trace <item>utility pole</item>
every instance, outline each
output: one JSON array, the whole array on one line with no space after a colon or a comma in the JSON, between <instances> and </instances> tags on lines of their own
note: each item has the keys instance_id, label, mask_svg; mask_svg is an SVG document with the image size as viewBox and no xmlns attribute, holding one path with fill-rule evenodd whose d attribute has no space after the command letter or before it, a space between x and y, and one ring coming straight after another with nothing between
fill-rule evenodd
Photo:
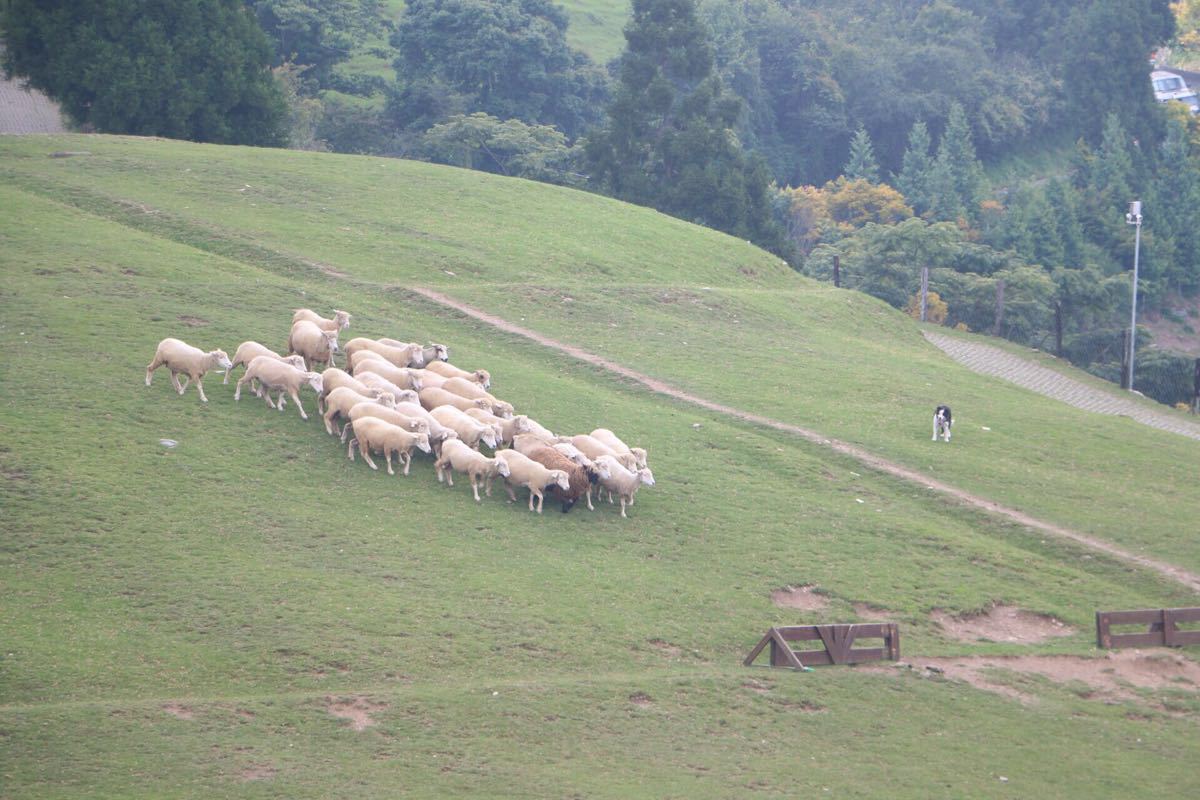
<instances>
[{"instance_id":1,"label":"utility pole","mask_svg":"<svg viewBox=\"0 0 1200 800\"><path fill-rule=\"evenodd\" d=\"M1132 282L1131 322L1129 340L1127 384L1130 391L1134 391L1134 370L1136 323L1136 314L1138 283L1138 267L1140 244L1140 231L1143 219L1141 211L1141 200L1130 201L1126 219L1127 223L1135 226L1135 245Z\"/></svg>"}]
</instances>

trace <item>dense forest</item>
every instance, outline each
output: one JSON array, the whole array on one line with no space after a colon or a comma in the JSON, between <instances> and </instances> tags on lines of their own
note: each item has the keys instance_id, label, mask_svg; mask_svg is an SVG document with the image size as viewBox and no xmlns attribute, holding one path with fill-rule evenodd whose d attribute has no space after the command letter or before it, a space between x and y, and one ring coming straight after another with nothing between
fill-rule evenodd
<instances>
[{"instance_id":1,"label":"dense forest","mask_svg":"<svg viewBox=\"0 0 1200 800\"><path fill-rule=\"evenodd\" d=\"M1200 126L1181 104L1155 104L1148 75L1154 53L1197 47L1200 3L1159 0L633 0L620 57L602 65L568 43L569 15L550 0L194 0L172 3L147 0L6 0L0 4L5 69L56 97L77 123L87 129L408 157L584 188L635 202L757 242L814 277L839 280L903 308L913 308L922 266L930 270L926 318L1044 347L1115 380L1129 305L1135 236L1139 236L1139 298L1148 310L1200 293L1200 237L1192 213L1200 204ZM1138 387L1172 402L1189 391L1190 362L1148 349L1140 358ZM1125 224L1126 206L1143 200L1145 227ZM1015 174L1002 165L1038 163Z\"/></svg>"}]
</instances>

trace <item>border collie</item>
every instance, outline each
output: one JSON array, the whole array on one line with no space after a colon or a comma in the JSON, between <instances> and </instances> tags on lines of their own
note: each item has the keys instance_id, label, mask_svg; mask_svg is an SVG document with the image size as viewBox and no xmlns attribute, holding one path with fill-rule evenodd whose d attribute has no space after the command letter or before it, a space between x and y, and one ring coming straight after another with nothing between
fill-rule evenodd
<instances>
[{"instance_id":1,"label":"border collie","mask_svg":"<svg viewBox=\"0 0 1200 800\"><path fill-rule=\"evenodd\" d=\"M935 410L933 421L933 435L932 440L936 441L941 434L945 441L949 443L951 436L952 418L951 409L945 405L938 405Z\"/></svg>"}]
</instances>

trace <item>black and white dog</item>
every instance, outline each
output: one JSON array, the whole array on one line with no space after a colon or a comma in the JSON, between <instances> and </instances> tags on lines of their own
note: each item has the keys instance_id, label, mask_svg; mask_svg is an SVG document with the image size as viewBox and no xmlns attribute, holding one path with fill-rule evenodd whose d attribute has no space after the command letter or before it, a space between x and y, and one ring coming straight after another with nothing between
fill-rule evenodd
<instances>
[{"instance_id":1,"label":"black and white dog","mask_svg":"<svg viewBox=\"0 0 1200 800\"><path fill-rule=\"evenodd\" d=\"M932 440L936 441L941 434L945 441L949 443L951 436L952 418L951 409L945 405L940 405L936 407L933 422L933 435Z\"/></svg>"}]
</instances>

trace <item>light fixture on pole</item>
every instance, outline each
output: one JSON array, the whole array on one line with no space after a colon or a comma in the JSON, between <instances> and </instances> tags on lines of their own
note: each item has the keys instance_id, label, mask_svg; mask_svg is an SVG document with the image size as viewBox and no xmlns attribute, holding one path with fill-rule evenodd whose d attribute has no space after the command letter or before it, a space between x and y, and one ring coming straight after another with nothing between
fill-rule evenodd
<instances>
[{"instance_id":1,"label":"light fixture on pole","mask_svg":"<svg viewBox=\"0 0 1200 800\"><path fill-rule=\"evenodd\" d=\"M1138 282L1138 264L1140 245L1140 231L1143 219L1141 211L1141 200L1137 200L1129 202L1129 210L1125 216L1127 223L1135 226L1135 245L1132 282L1131 322L1129 341L1128 364L1128 389L1133 392L1134 361L1136 328L1136 313Z\"/></svg>"}]
</instances>

